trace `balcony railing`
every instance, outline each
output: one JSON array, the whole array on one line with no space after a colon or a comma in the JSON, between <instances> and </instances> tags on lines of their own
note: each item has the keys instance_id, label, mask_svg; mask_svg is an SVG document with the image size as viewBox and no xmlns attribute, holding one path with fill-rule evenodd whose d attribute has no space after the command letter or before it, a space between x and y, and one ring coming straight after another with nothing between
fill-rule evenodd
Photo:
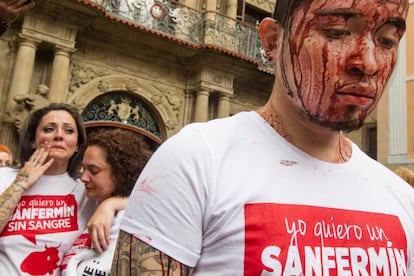
<instances>
[{"instance_id":1,"label":"balcony railing","mask_svg":"<svg viewBox=\"0 0 414 276\"><path fill-rule=\"evenodd\" d=\"M225 16L215 12L203 12L195 10L173 1L162 0L89 0L105 8L106 13L144 27L155 30L192 44L199 45L209 45L229 51L248 59L257 63L259 68L266 71L271 72L273 67L263 56L257 28L253 27L242 22Z\"/></svg>"}]
</instances>

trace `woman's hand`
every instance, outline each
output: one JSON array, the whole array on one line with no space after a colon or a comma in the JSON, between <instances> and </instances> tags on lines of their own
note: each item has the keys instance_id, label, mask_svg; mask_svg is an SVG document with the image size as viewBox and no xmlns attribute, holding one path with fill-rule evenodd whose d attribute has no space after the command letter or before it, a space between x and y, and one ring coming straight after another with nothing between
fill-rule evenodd
<instances>
[{"instance_id":1,"label":"woman's hand","mask_svg":"<svg viewBox=\"0 0 414 276\"><path fill-rule=\"evenodd\" d=\"M125 209L129 198L115 197L111 197L101 202L91 218L90 219L87 225L88 231L94 246L94 247L98 254L100 254L108 248L110 240L110 229L117 211Z\"/></svg>"},{"instance_id":2,"label":"woman's hand","mask_svg":"<svg viewBox=\"0 0 414 276\"><path fill-rule=\"evenodd\" d=\"M47 161L46 162L50 150L48 145L43 145L34 152L28 161L26 161L24 165L17 174L16 178L12 183L0 196L0 232L3 230L9 219L13 211L20 200L24 192L35 184L44 173L51 165L53 162L53 158Z\"/></svg>"},{"instance_id":3,"label":"woman's hand","mask_svg":"<svg viewBox=\"0 0 414 276\"><path fill-rule=\"evenodd\" d=\"M46 160L49 154L50 148L48 145L42 145L40 148L36 149L28 161L26 161L23 167L19 171L13 184L20 187L24 190L28 189L36 183L39 179L52 164L54 160L53 158Z\"/></svg>"}]
</instances>

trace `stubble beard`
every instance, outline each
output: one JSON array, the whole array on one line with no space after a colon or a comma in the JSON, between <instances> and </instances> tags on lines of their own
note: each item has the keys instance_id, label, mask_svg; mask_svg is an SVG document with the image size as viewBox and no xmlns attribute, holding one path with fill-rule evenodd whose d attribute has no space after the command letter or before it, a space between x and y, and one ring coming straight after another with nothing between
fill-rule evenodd
<instances>
[{"instance_id":1,"label":"stubble beard","mask_svg":"<svg viewBox=\"0 0 414 276\"><path fill-rule=\"evenodd\" d=\"M315 123L320 126L330 129L334 131L341 131L347 133L357 130L361 128L365 119L367 115L365 112L363 116L356 117L351 114L355 114L357 107L355 106L349 106L347 111L349 116L349 120L339 121L325 120L318 116L307 111L305 113L308 118L311 122Z\"/></svg>"}]
</instances>

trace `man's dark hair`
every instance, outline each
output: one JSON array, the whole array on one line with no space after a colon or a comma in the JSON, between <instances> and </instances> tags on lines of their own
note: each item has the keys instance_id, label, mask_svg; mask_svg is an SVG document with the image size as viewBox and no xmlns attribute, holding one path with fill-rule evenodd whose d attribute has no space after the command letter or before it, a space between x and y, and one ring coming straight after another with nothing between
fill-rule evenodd
<instances>
[{"instance_id":1,"label":"man's dark hair","mask_svg":"<svg viewBox=\"0 0 414 276\"><path fill-rule=\"evenodd\" d=\"M277 20L285 29L288 29L290 26L291 19L294 12L298 7L301 3L305 2L305 0L277 0L273 14L273 18Z\"/></svg>"}]
</instances>

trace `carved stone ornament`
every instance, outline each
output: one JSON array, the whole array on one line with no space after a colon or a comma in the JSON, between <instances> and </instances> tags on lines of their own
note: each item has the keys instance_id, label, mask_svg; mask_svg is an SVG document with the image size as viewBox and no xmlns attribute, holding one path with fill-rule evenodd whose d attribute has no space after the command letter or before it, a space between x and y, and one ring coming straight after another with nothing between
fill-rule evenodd
<instances>
[{"instance_id":1,"label":"carved stone ornament","mask_svg":"<svg viewBox=\"0 0 414 276\"><path fill-rule=\"evenodd\" d=\"M19 133L20 133L23 123L27 117L30 112L36 109L43 108L49 104L47 97L49 90L48 86L44 84L39 84L34 94L17 95L13 98L17 105L16 109L7 112L10 117L14 120L14 123Z\"/></svg>"},{"instance_id":2,"label":"carved stone ornament","mask_svg":"<svg viewBox=\"0 0 414 276\"><path fill-rule=\"evenodd\" d=\"M98 77L99 77L111 74L110 73L106 71L102 71L96 70L95 69L91 67L87 67L77 63L74 63L72 69L72 73L71 80L69 86L69 90L72 94L78 88L86 84L92 80Z\"/></svg>"}]
</instances>

